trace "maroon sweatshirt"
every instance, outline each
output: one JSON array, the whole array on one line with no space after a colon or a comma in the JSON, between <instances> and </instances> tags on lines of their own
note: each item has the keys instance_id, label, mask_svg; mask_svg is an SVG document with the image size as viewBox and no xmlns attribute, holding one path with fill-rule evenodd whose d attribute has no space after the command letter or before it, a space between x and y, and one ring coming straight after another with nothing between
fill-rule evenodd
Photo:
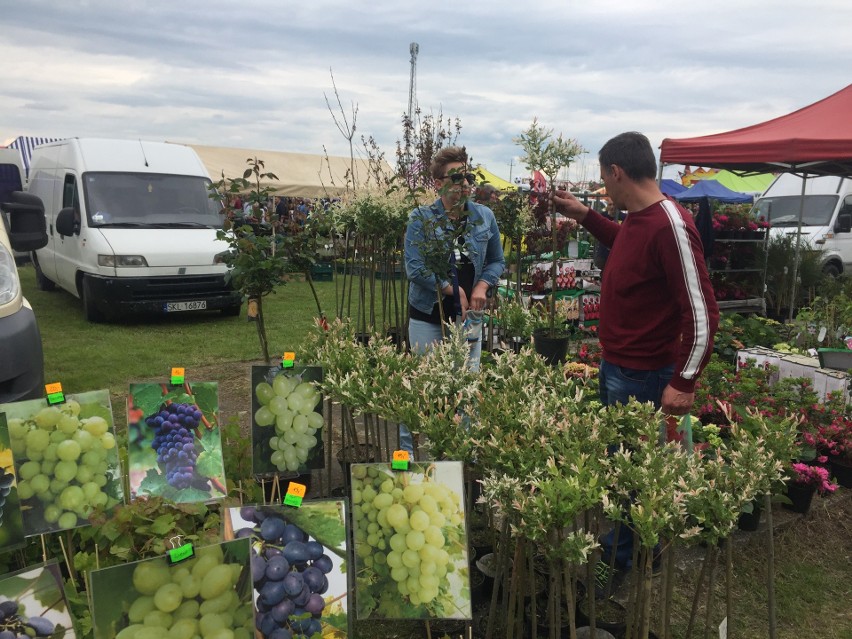
<instances>
[{"instance_id":1,"label":"maroon sweatshirt","mask_svg":"<svg viewBox=\"0 0 852 639\"><path fill-rule=\"evenodd\" d=\"M674 373L670 385L680 392L693 392L697 379L713 351L713 337L718 326L719 312L707 271L700 238L691 214L667 198L639 212L630 212L623 223L619 225L590 209L582 224L599 240L611 248L602 281L599 335L605 360L617 365L642 370L653 370L674 363Z\"/></svg>"}]
</instances>

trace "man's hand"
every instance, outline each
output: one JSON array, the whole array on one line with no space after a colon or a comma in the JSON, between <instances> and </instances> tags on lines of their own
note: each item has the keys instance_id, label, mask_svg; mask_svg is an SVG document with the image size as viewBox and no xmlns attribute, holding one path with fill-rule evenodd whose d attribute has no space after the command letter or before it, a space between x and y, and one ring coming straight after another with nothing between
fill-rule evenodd
<instances>
[{"instance_id":1,"label":"man's hand","mask_svg":"<svg viewBox=\"0 0 852 639\"><path fill-rule=\"evenodd\" d=\"M694 402L694 393L685 393L677 390L667 385L662 393L661 404L661 409L664 414L681 416L690 412Z\"/></svg>"},{"instance_id":2,"label":"man's hand","mask_svg":"<svg viewBox=\"0 0 852 639\"><path fill-rule=\"evenodd\" d=\"M556 191L551 194L551 199L557 211L580 223L584 220L589 210L588 206L577 200L569 191Z\"/></svg>"},{"instance_id":3,"label":"man's hand","mask_svg":"<svg viewBox=\"0 0 852 639\"><path fill-rule=\"evenodd\" d=\"M479 280L472 290L469 306L472 310L484 310L487 298L487 293L490 285L485 280Z\"/></svg>"}]
</instances>

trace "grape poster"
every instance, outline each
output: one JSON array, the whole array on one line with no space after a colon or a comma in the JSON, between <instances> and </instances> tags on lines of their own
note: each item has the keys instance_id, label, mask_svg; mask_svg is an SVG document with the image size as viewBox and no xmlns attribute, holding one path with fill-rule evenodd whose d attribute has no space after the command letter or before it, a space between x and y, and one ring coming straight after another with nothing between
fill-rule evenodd
<instances>
[{"instance_id":1,"label":"grape poster","mask_svg":"<svg viewBox=\"0 0 852 639\"><path fill-rule=\"evenodd\" d=\"M60 569L55 560L46 564L30 567L20 571L3 576L0 581L0 634L11 637L25 637L39 639L74 639L76 635L64 593Z\"/></svg>"},{"instance_id":2,"label":"grape poster","mask_svg":"<svg viewBox=\"0 0 852 639\"><path fill-rule=\"evenodd\" d=\"M195 557L170 566L165 556L93 571L89 574L92 605L92 621L95 639L151 638L156 639L171 637L227 637L235 639L248 639L254 636L254 621L251 603L251 583L248 540L241 539L195 549Z\"/></svg>"},{"instance_id":3,"label":"grape poster","mask_svg":"<svg viewBox=\"0 0 852 639\"><path fill-rule=\"evenodd\" d=\"M127 402L129 474L131 499L157 496L179 503L203 502L224 497L226 493L218 405L218 386L216 382L190 382L177 386L154 383L131 383Z\"/></svg>"},{"instance_id":4,"label":"grape poster","mask_svg":"<svg viewBox=\"0 0 852 639\"><path fill-rule=\"evenodd\" d=\"M17 496L20 502L25 536L29 536L87 525L89 516L94 508L111 509L124 500L118 451L116 443L110 398L107 389L67 395L64 403L48 406L46 398L0 405L0 412L5 412L17 483Z\"/></svg>"},{"instance_id":5,"label":"grape poster","mask_svg":"<svg viewBox=\"0 0 852 639\"><path fill-rule=\"evenodd\" d=\"M322 429L324 424L322 397L313 382L322 380L322 368L315 366L296 366L290 369L283 369L279 367L253 366L251 371L252 391L252 429L253 473L260 476L283 473L292 475L324 467Z\"/></svg>"},{"instance_id":6,"label":"grape poster","mask_svg":"<svg viewBox=\"0 0 852 639\"><path fill-rule=\"evenodd\" d=\"M317 500L303 503L299 509L286 506L249 506L228 509L225 521L225 535L251 539L251 564L255 595L256 625L262 639L276 639L280 637L323 637L339 639L348 635L348 597L349 591L346 568L347 547L345 502L340 500Z\"/></svg>"},{"instance_id":7,"label":"grape poster","mask_svg":"<svg viewBox=\"0 0 852 639\"><path fill-rule=\"evenodd\" d=\"M472 614L469 584L466 525L463 496L463 471L462 462L411 463L407 472L393 471L390 464L352 464L351 469L352 509L354 526L356 615L358 619L470 619Z\"/></svg>"},{"instance_id":8,"label":"grape poster","mask_svg":"<svg viewBox=\"0 0 852 639\"><path fill-rule=\"evenodd\" d=\"M5 414L0 413L0 552L5 552L23 544L25 539L21 509L18 497L13 459Z\"/></svg>"}]
</instances>

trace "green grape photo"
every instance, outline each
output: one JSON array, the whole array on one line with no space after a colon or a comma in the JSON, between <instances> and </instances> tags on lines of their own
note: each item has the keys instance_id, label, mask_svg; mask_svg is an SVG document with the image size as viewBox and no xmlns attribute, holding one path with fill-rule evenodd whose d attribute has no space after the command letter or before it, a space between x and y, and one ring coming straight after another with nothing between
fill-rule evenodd
<instances>
[{"instance_id":1,"label":"green grape photo","mask_svg":"<svg viewBox=\"0 0 852 639\"><path fill-rule=\"evenodd\" d=\"M164 383L131 383L127 403L129 476L131 499L158 496L176 503L205 502L224 497L226 493L218 404L218 386L216 382L188 382L175 386Z\"/></svg>"},{"instance_id":2,"label":"green grape photo","mask_svg":"<svg viewBox=\"0 0 852 639\"><path fill-rule=\"evenodd\" d=\"M110 398L107 389L66 395L66 401L50 407L46 399L17 402L0 406L0 411L6 414L9 438L17 479L17 494L20 504L25 536L30 536L88 525L88 518L95 508L110 510L124 500L118 451L116 443Z\"/></svg>"},{"instance_id":3,"label":"green grape photo","mask_svg":"<svg viewBox=\"0 0 852 639\"><path fill-rule=\"evenodd\" d=\"M472 615L470 593L466 525L463 496L463 468L461 462L410 463L408 471L393 471L390 464L353 464L351 468L352 514L354 529L356 613L358 619L470 619Z\"/></svg>"},{"instance_id":4,"label":"green grape photo","mask_svg":"<svg viewBox=\"0 0 852 639\"><path fill-rule=\"evenodd\" d=\"M347 558L346 503L342 500L312 500L297 508L280 505L230 507L225 516L225 536L251 539L251 566L255 595L255 625L258 639L271 639L307 637L329 639L343 639L349 635L348 603L350 590L348 581Z\"/></svg>"},{"instance_id":5,"label":"green grape photo","mask_svg":"<svg viewBox=\"0 0 852 639\"><path fill-rule=\"evenodd\" d=\"M252 639L254 635L254 621L251 600L251 575L249 565L249 541L245 538L219 544L197 548L193 558L171 565L164 556L90 572L90 590L92 605L92 622L95 639L193 639L198 636L207 639Z\"/></svg>"},{"instance_id":6,"label":"green grape photo","mask_svg":"<svg viewBox=\"0 0 852 639\"><path fill-rule=\"evenodd\" d=\"M314 383L322 380L322 368L315 366L298 366L288 369L277 367L253 366L251 374L252 388L252 465L254 474L260 476L283 474L291 476L324 467L322 430L324 425L322 396Z\"/></svg>"},{"instance_id":7,"label":"green grape photo","mask_svg":"<svg viewBox=\"0 0 852 639\"><path fill-rule=\"evenodd\" d=\"M22 513L17 491L15 471L5 414L0 413L0 552L6 552L24 544L25 538L24 534Z\"/></svg>"},{"instance_id":8,"label":"green grape photo","mask_svg":"<svg viewBox=\"0 0 852 639\"><path fill-rule=\"evenodd\" d=\"M76 634L65 596L60 567L53 559L47 563L30 567L3 576L0 580L0 637L36 639L76 639Z\"/></svg>"}]
</instances>

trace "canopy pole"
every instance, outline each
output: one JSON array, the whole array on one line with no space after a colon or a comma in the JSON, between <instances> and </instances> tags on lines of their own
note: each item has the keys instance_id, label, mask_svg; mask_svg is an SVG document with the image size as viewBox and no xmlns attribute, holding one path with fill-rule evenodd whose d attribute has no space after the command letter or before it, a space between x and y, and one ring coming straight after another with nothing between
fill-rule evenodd
<instances>
[{"instance_id":1,"label":"canopy pole","mask_svg":"<svg viewBox=\"0 0 852 639\"><path fill-rule=\"evenodd\" d=\"M800 264L801 254L801 235L803 220L803 214L805 198L807 175L806 170L803 175L801 192L796 240L795 256L792 276L791 295L788 318L789 322L793 320L794 307L796 299L798 273Z\"/></svg>"},{"instance_id":2,"label":"canopy pole","mask_svg":"<svg viewBox=\"0 0 852 639\"><path fill-rule=\"evenodd\" d=\"M660 187L661 185L662 176L663 172L663 164L662 160L658 163L657 174L657 186Z\"/></svg>"}]
</instances>

